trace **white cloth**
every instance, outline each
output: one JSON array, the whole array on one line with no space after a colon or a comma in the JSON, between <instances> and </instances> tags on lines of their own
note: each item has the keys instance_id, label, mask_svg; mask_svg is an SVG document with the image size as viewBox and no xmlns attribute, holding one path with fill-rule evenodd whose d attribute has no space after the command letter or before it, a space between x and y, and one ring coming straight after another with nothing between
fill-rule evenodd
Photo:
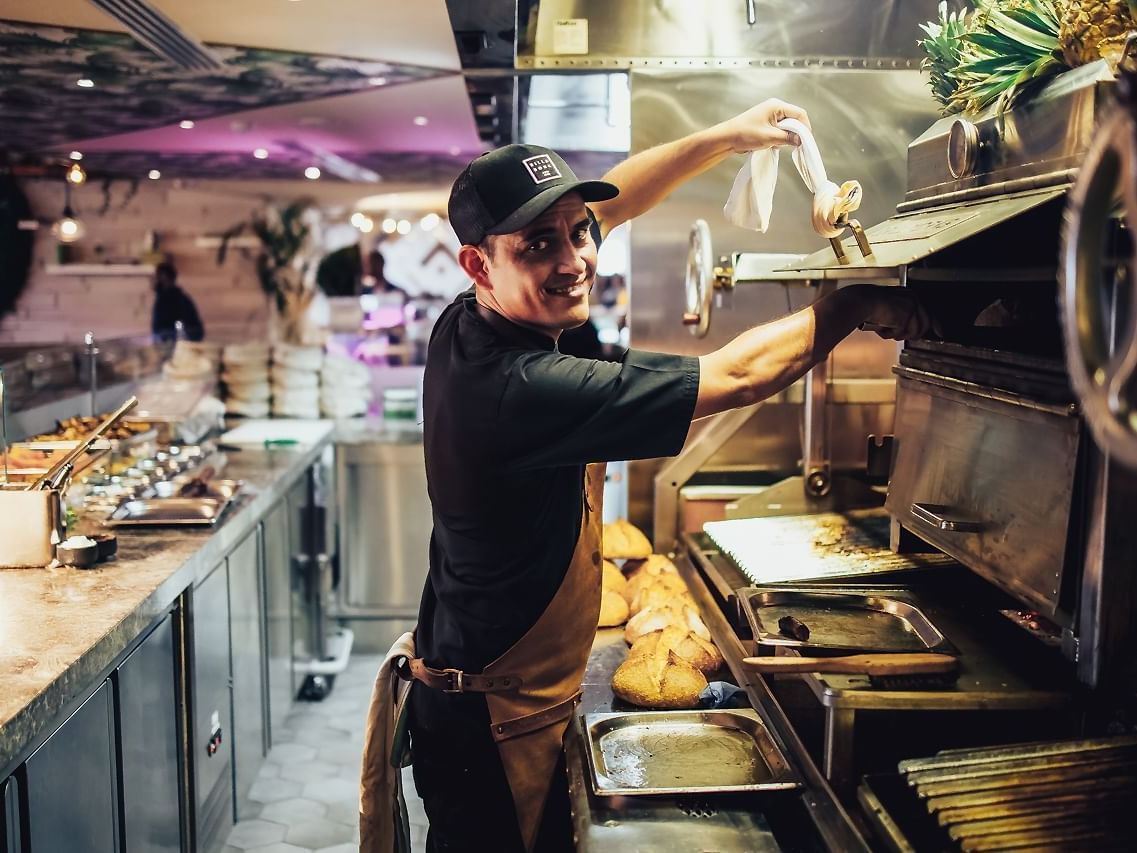
<instances>
[{"instance_id":1,"label":"white cloth","mask_svg":"<svg viewBox=\"0 0 1137 853\"><path fill-rule=\"evenodd\" d=\"M828 179L816 142L809 128L796 119L783 119L776 126L797 135L801 144L793 148L792 159L804 183L813 195L812 226L819 235L827 238L840 236L844 229L834 225L842 215L856 210L861 204L861 187L857 181L848 181L839 186ZM765 233L769 225L778 173L779 154L778 147L751 152L736 177L724 209L727 220L740 227Z\"/></svg>"},{"instance_id":2,"label":"white cloth","mask_svg":"<svg viewBox=\"0 0 1137 853\"><path fill-rule=\"evenodd\" d=\"M414 659L416 652L413 634L408 631L398 638L387 653L379 668L373 687L366 723L360 782L359 818L360 836L359 853L396 853L410 849L408 821L401 785L401 767L406 765L406 731L398 740L400 719L410 692L411 682L401 679L395 669L401 658Z\"/></svg>"}]
</instances>

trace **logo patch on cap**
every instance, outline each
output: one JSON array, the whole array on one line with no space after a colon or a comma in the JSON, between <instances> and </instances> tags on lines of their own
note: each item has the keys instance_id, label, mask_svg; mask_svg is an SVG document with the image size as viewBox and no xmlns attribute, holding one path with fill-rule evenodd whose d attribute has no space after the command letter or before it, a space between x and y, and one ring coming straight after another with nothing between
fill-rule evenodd
<instances>
[{"instance_id":1,"label":"logo patch on cap","mask_svg":"<svg viewBox=\"0 0 1137 853\"><path fill-rule=\"evenodd\" d=\"M538 184L561 178L562 174L549 156L543 154L524 159L522 162L535 183Z\"/></svg>"}]
</instances>

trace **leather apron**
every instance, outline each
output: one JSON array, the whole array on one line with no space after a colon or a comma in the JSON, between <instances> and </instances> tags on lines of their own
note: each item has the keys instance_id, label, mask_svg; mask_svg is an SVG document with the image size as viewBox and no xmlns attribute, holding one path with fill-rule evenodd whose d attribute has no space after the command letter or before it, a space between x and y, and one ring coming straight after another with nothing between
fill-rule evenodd
<instances>
[{"instance_id":1,"label":"leather apron","mask_svg":"<svg viewBox=\"0 0 1137 853\"><path fill-rule=\"evenodd\" d=\"M512 793L525 850L532 851L562 747L563 738L581 694L581 684L597 627L602 593L601 539L602 523L601 505L605 473L604 464L593 464L586 467L581 530L569 565L559 590L538 620L519 641L483 670L482 677L519 676L523 685L517 690L486 693L492 731Z\"/></svg>"}]
</instances>

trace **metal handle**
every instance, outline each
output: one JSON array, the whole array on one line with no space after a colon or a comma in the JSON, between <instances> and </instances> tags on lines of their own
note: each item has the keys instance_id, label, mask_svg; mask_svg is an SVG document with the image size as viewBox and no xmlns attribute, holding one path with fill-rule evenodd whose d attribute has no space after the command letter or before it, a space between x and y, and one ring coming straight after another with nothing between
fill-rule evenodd
<instances>
[{"instance_id":1,"label":"metal handle","mask_svg":"<svg viewBox=\"0 0 1137 853\"><path fill-rule=\"evenodd\" d=\"M952 508L938 504L914 502L911 506L911 512L914 517L943 531L950 532L979 532L983 530L983 523L974 519L954 513Z\"/></svg>"},{"instance_id":2,"label":"metal handle","mask_svg":"<svg viewBox=\"0 0 1137 853\"><path fill-rule=\"evenodd\" d=\"M756 5L755 0L746 0L746 12L748 25L754 26L756 22Z\"/></svg>"},{"instance_id":3,"label":"metal handle","mask_svg":"<svg viewBox=\"0 0 1137 853\"><path fill-rule=\"evenodd\" d=\"M686 300L683 323L690 327L692 334L698 337L704 337L709 330L711 306L714 284L714 270L711 239L709 227L705 220L697 219L692 225L690 232L685 279L685 292Z\"/></svg>"}]
</instances>

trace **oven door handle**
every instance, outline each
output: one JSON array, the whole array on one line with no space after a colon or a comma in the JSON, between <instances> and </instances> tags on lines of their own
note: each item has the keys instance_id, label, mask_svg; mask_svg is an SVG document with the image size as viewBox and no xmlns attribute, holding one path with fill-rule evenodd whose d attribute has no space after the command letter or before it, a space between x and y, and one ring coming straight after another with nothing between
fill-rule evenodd
<instances>
[{"instance_id":1,"label":"oven door handle","mask_svg":"<svg viewBox=\"0 0 1137 853\"><path fill-rule=\"evenodd\" d=\"M981 532L984 528L983 523L977 520L955 512L952 508L945 505L917 502L911 504L911 512L914 517L940 530L947 532Z\"/></svg>"}]
</instances>

